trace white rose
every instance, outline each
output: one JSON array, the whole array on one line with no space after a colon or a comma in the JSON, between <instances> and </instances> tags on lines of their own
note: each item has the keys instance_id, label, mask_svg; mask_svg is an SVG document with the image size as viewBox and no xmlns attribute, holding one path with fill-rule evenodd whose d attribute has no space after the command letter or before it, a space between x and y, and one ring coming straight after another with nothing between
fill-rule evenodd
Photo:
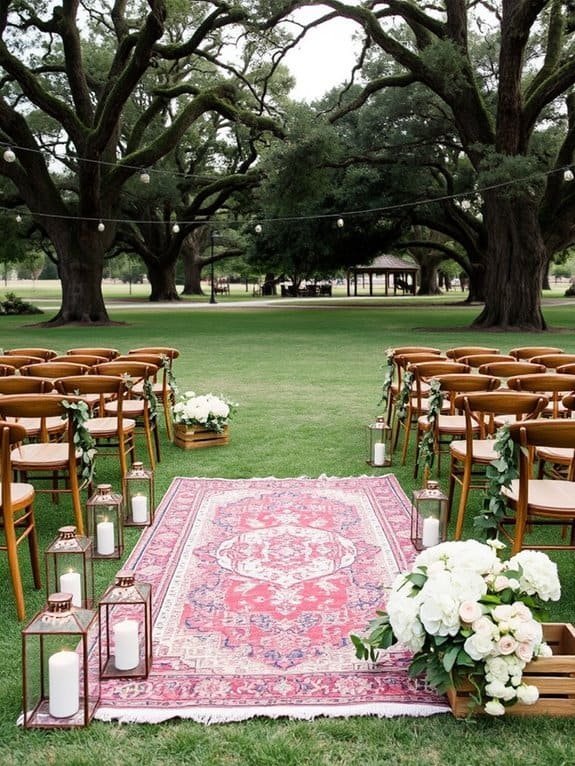
<instances>
[{"instance_id":1,"label":"white rose","mask_svg":"<svg viewBox=\"0 0 575 766\"><path fill-rule=\"evenodd\" d=\"M496 592L500 592L511 586L510 585L510 579L503 575L499 575L495 577L493 582L492 589Z\"/></svg>"},{"instance_id":2,"label":"white rose","mask_svg":"<svg viewBox=\"0 0 575 766\"><path fill-rule=\"evenodd\" d=\"M463 647L465 651L473 660L478 661L488 657L492 650L494 645L489 635L482 633L475 633L466 639Z\"/></svg>"},{"instance_id":3,"label":"white rose","mask_svg":"<svg viewBox=\"0 0 575 766\"><path fill-rule=\"evenodd\" d=\"M551 648L547 643L544 642L540 644L535 648L534 654L539 657L550 657L554 654Z\"/></svg>"},{"instance_id":4,"label":"white rose","mask_svg":"<svg viewBox=\"0 0 575 766\"><path fill-rule=\"evenodd\" d=\"M535 704L539 698L539 691L537 687L533 685L521 684L516 691L518 702L523 704L530 705Z\"/></svg>"},{"instance_id":5,"label":"white rose","mask_svg":"<svg viewBox=\"0 0 575 766\"><path fill-rule=\"evenodd\" d=\"M498 680L495 680L485 685L485 693L487 696L502 699L507 695L507 689L506 684Z\"/></svg>"},{"instance_id":6,"label":"white rose","mask_svg":"<svg viewBox=\"0 0 575 766\"><path fill-rule=\"evenodd\" d=\"M488 657L485 662L486 676L489 675L491 679L499 680L503 683L506 683L509 677L509 668L508 664L503 657L496 656L494 657Z\"/></svg>"},{"instance_id":7,"label":"white rose","mask_svg":"<svg viewBox=\"0 0 575 766\"><path fill-rule=\"evenodd\" d=\"M492 611L492 618L498 622L504 621L508 621L513 615L512 606L504 604L498 604Z\"/></svg>"},{"instance_id":8,"label":"white rose","mask_svg":"<svg viewBox=\"0 0 575 766\"><path fill-rule=\"evenodd\" d=\"M466 623L473 623L478 620L482 615L482 609L480 604L475 601L464 601L460 604L459 611L459 615L461 620Z\"/></svg>"},{"instance_id":9,"label":"white rose","mask_svg":"<svg viewBox=\"0 0 575 766\"><path fill-rule=\"evenodd\" d=\"M497 700L493 699L488 701L484 707L484 711L488 714L494 716L501 716L505 714L505 707Z\"/></svg>"},{"instance_id":10,"label":"white rose","mask_svg":"<svg viewBox=\"0 0 575 766\"><path fill-rule=\"evenodd\" d=\"M475 633L483 633L493 637L495 633L496 629L494 624L489 617L483 616L476 620L472 624L472 628Z\"/></svg>"}]
</instances>

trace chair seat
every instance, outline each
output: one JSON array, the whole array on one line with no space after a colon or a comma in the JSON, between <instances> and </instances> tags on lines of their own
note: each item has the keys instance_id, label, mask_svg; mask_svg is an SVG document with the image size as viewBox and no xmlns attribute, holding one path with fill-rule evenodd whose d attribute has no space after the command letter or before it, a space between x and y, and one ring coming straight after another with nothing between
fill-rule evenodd
<instances>
[{"instance_id":1,"label":"chair seat","mask_svg":"<svg viewBox=\"0 0 575 766\"><path fill-rule=\"evenodd\" d=\"M15 448L11 453L13 468L23 470L28 467L30 470L46 468L45 469L64 467L68 466L68 443L56 442L58 443L41 443L25 444ZM77 459L81 457L81 450L77 449L76 454Z\"/></svg>"},{"instance_id":2,"label":"chair seat","mask_svg":"<svg viewBox=\"0 0 575 766\"><path fill-rule=\"evenodd\" d=\"M34 437L39 436L41 429L41 422L40 418L25 417L13 418L9 417L5 419L8 422L16 422L26 429L28 437ZM64 433L67 427L66 421L57 416L45 418L46 429L49 434L55 434Z\"/></svg>"},{"instance_id":3,"label":"chair seat","mask_svg":"<svg viewBox=\"0 0 575 766\"><path fill-rule=\"evenodd\" d=\"M536 449L536 455L538 458L548 462L569 464L573 458L575 453L575 449L571 448L560 448L538 447Z\"/></svg>"},{"instance_id":4,"label":"chair seat","mask_svg":"<svg viewBox=\"0 0 575 766\"><path fill-rule=\"evenodd\" d=\"M29 506L34 499L35 493L34 487L28 483L12 482L10 490L13 510L18 510ZM0 482L0 494L2 486Z\"/></svg>"},{"instance_id":5,"label":"chair seat","mask_svg":"<svg viewBox=\"0 0 575 766\"><path fill-rule=\"evenodd\" d=\"M528 481L529 512L537 515L553 517L560 516L562 512L572 514L575 509L575 483L563 480L543 479L533 479ZM519 487L519 479L514 479L509 488L503 488L502 493L508 498L511 503L516 503L518 499Z\"/></svg>"},{"instance_id":6,"label":"chair seat","mask_svg":"<svg viewBox=\"0 0 575 766\"><path fill-rule=\"evenodd\" d=\"M90 434L95 438L104 438L117 436L118 432L118 418L112 416L108 417L95 417L87 421L86 427ZM124 433L129 433L135 430L136 424L134 420L130 419L123 419L122 424Z\"/></svg>"},{"instance_id":7,"label":"chair seat","mask_svg":"<svg viewBox=\"0 0 575 766\"><path fill-rule=\"evenodd\" d=\"M472 447L472 458L474 462L489 463L499 457L498 453L494 448L495 441L492 439L486 439L484 440L473 440ZM450 447L451 454L463 462L467 456L467 443L463 440L456 440L451 442Z\"/></svg>"},{"instance_id":8,"label":"chair seat","mask_svg":"<svg viewBox=\"0 0 575 766\"><path fill-rule=\"evenodd\" d=\"M145 403L143 400L133 399L125 399L122 404L122 408L124 416L139 416L144 414L145 408ZM115 400L105 405L105 415L112 415L118 411L118 404Z\"/></svg>"},{"instance_id":9,"label":"chair seat","mask_svg":"<svg viewBox=\"0 0 575 766\"><path fill-rule=\"evenodd\" d=\"M459 433L464 434L466 431L466 420L464 415L446 415L440 414L437 424L439 433L446 433L450 434L455 433ZM425 430L428 428L429 424L426 416L423 416L418 419L418 425L420 429ZM480 430L478 425L473 432L476 433Z\"/></svg>"}]
</instances>

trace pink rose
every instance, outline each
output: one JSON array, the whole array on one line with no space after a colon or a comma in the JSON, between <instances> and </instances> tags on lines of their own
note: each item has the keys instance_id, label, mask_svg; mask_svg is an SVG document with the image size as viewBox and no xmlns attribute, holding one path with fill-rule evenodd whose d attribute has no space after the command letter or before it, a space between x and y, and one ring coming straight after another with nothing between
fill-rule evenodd
<instances>
[{"instance_id":1,"label":"pink rose","mask_svg":"<svg viewBox=\"0 0 575 766\"><path fill-rule=\"evenodd\" d=\"M501 655L509 655L515 652L518 645L518 643L512 636L508 635L503 635L499 640L497 644L497 649Z\"/></svg>"},{"instance_id":2,"label":"pink rose","mask_svg":"<svg viewBox=\"0 0 575 766\"><path fill-rule=\"evenodd\" d=\"M481 607L477 602L471 601L463 601L459 608L459 616L462 621L469 624L479 619L482 615L482 611Z\"/></svg>"},{"instance_id":3,"label":"pink rose","mask_svg":"<svg viewBox=\"0 0 575 766\"><path fill-rule=\"evenodd\" d=\"M515 652L518 658L525 662L530 662L533 656L533 646L529 643L519 643L516 648Z\"/></svg>"}]
</instances>

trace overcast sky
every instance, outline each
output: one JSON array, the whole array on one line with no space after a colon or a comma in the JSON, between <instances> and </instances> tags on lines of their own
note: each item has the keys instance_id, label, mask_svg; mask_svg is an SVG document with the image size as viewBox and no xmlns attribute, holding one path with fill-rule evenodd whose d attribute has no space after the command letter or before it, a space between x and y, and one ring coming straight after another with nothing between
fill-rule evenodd
<instances>
[{"instance_id":1,"label":"overcast sky","mask_svg":"<svg viewBox=\"0 0 575 766\"><path fill-rule=\"evenodd\" d=\"M322 96L326 91L348 79L355 60L353 52L352 34L357 27L354 23L344 19L337 19L308 32L303 41L286 56L285 62L296 79L296 86L291 94L294 99L311 101ZM300 18L313 18L319 15L316 9L307 8L299 10Z\"/></svg>"}]
</instances>

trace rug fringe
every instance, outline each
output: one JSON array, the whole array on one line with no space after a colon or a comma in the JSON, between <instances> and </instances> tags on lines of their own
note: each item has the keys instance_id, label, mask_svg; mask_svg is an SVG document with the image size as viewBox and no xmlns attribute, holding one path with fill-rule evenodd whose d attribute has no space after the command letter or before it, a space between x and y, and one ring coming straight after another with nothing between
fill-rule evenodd
<instances>
[{"instance_id":1,"label":"rug fringe","mask_svg":"<svg viewBox=\"0 0 575 766\"><path fill-rule=\"evenodd\" d=\"M377 703L342 706L291 706L219 708L185 707L170 710L154 709L133 709L116 707L98 708L94 718L105 722L158 724L174 718L187 719L206 725L238 722L257 717L276 719L284 717L295 720L313 720L320 717L337 718L347 718L355 716L375 716L381 718L388 718L400 716L413 717L423 717L452 712L449 706L417 704L391 703Z\"/></svg>"}]
</instances>

